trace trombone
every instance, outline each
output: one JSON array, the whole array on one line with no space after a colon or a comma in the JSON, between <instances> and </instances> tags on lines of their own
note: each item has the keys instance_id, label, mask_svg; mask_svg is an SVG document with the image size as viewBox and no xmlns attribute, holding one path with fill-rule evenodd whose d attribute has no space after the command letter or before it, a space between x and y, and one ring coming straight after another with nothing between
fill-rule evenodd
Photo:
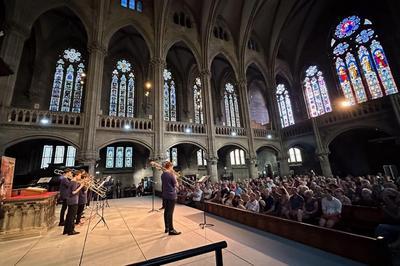
<instances>
[{"instance_id":1,"label":"trombone","mask_svg":"<svg viewBox=\"0 0 400 266\"><path fill-rule=\"evenodd\" d=\"M85 188L89 189L93 192L100 196L101 198L105 198L106 196L107 189L103 186L104 184L104 182L99 182L101 181L97 180L92 176L88 174L86 174L88 175L84 178L80 180L77 180L78 183L83 184ZM64 173L64 171L59 169L55 169L54 172L55 174L59 175L63 175ZM72 170L72 172L76 172L76 170Z\"/></svg>"},{"instance_id":2,"label":"trombone","mask_svg":"<svg viewBox=\"0 0 400 266\"><path fill-rule=\"evenodd\" d=\"M179 172L174 171L176 170L171 169L170 172L176 176L178 180L192 188L195 188L196 184L196 181L194 181L186 177ZM150 165L153 167L164 172L168 171L167 170L167 169L160 164L156 162L152 161L151 160Z\"/></svg>"}]
</instances>

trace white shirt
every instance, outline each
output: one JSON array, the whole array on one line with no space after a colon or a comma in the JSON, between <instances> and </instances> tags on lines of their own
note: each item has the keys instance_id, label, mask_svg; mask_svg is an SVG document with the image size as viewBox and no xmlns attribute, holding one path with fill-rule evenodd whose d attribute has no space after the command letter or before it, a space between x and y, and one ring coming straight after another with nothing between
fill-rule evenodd
<instances>
[{"instance_id":1,"label":"white shirt","mask_svg":"<svg viewBox=\"0 0 400 266\"><path fill-rule=\"evenodd\" d=\"M259 202L256 200L252 201L248 201L246 204L246 209L254 212L259 212Z\"/></svg>"},{"instance_id":2,"label":"white shirt","mask_svg":"<svg viewBox=\"0 0 400 266\"><path fill-rule=\"evenodd\" d=\"M342 209L342 204L337 198L333 197L332 196L332 200L328 200L325 196L322 200L321 205L323 214L328 214L326 215L335 214L340 214Z\"/></svg>"},{"instance_id":3,"label":"white shirt","mask_svg":"<svg viewBox=\"0 0 400 266\"><path fill-rule=\"evenodd\" d=\"M200 189L195 189L197 190L193 193L193 196L192 200L198 202L200 202L202 197L203 191Z\"/></svg>"}]
</instances>

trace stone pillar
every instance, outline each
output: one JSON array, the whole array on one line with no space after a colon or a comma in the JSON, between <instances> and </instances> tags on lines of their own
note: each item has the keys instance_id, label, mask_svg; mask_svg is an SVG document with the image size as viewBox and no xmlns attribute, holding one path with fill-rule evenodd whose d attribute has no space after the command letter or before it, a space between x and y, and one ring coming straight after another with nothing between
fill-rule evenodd
<instances>
[{"instance_id":1,"label":"stone pillar","mask_svg":"<svg viewBox=\"0 0 400 266\"><path fill-rule=\"evenodd\" d=\"M152 58L150 62L151 74L151 78L153 83L154 105L153 117L154 121L154 156L155 160L160 160L164 159L165 152L164 149L164 130L165 126L163 108L163 92L164 84L163 73L165 66L165 61L160 58Z\"/></svg>"},{"instance_id":2,"label":"stone pillar","mask_svg":"<svg viewBox=\"0 0 400 266\"><path fill-rule=\"evenodd\" d=\"M393 94L395 95L391 95L390 98L392 105L396 118L398 125L400 125L400 98L399 94Z\"/></svg>"},{"instance_id":3,"label":"stone pillar","mask_svg":"<svg viewBox=\"0 0 400 266\"><path fill-rule=\"evenodd\" d=\"M322 169L322 174L327 177L328 177L332 176L332 172L331 169L328 154L329 156L329 150L324 146L320 135L320 131L319 131L317 118L313 118L311 119L312 121L313 129L315 137L316 145L316 154L320 163L321 171Z\"/></svg>"},{"instance_id":4,"label":"stone pillar","mask_svg":"<svg viewBox=\"0 0 400 266\"><path fill-rule=\"evenodd\" d=\"M254 149L254 133L251 127L251 122L249 104L247 86L247 81L245 77L244 77L240 79L238 83L240 100L240 104L242 112L241 113L241 119L243 122L243 127L246 128L247 136L248 140L249 154L250 160L255 161L257 156L256 157L256 152ZM251 167L249 163L249 168L250 178L254 178L258 177L257 171L256 171L254 176L254 170L250 169L252 166Z\"/></svg>"},{"instance_id":5,"label":"stone pillar","mask_svg":"<svg viewBox=\"0 0 400 266\"><path fill-rule=\"evenodd\" d=\"M78 160L89 164L89 173L94 175L94 167L95 163L99 158L98 152L96 149L96 145L95 141L96 137L96 130L98 125L101 99L101 93L103 74L104 60L106 53L105 49L99 42L94 42L89 45L89 59L88 70L85 89L86 89L84 100L84 129L81 147L83 147L79 153Z\"/></svg>"},{"instance_id":6,"label":"stone pillar","mask_svg":"<svg viewBox=\"0 0 400 266\"><path fill-rule=\"evenodd\" d=\"M321 168L323 176L328 177L332 176L331 165L330 167L329 156L329 151L325 151L323 152L317 152L317 154L316 154L320 163Z\"/></svg>"},{"instance_id":7,"label":"stone pillar","mask_svg":"<svg viewBox=\"0 0 400 266\"><path fill-rule=\"evenodd\" d=\"M257 162L256 158L249 158L251 159L247 159L247 163L249 171L249 177L252 179L258 178L258 175Z\"/></svg>"},{"instance_id":8,"label":"stone pillar","mask_svg":"<svg viewBox=\"0 0 400 266\"><path fill-rule=\"evenodd\" d=\"M289 166L288 159L289 158L286 152L286 150L284 151L282 151L280 156L277 158L279 163L279 173L281 177L290 175L290 170Z\"/></svg>"},{"instance_id":9,"label":"stone pillar","mask_svg":"<svg viewBox=\"0 0 400 266\"><path fill-rule=\"evenodd\" d=\"M0 104L1 118L5 118L5 108L10 106L12 101L17 74L19 67L24 46L25 41L28 37L30 32L27 28L14 22L7 24L5 32L6 32L0 52L0 56L4 61L12 70L14 74L8 76L0 77Z\"/></svg>"},{"instance_id":10,"label":"stone pillar","mask_svg":"<svg viewBox=\"0 0 400 266\"><path fill-rule=\"evenodd\" d=\"M217 158L213 158L211 159L207 159L207 173L210 177L211 182L213 183L218 182L219 179L218 174L218 166L217 168L218 163L218 159Z\"/></svg>"}]
</instances>

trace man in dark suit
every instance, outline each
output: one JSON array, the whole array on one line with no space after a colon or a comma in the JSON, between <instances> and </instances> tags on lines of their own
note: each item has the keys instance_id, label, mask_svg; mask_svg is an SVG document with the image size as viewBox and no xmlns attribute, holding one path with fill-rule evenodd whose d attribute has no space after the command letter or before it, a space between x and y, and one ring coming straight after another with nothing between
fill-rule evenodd
<instances>
[{"instance_id":1,"label":"man in dark suit","mask_svg":"<svg viewBox=\"0 0 400 266\"><path fill-rule=\"evenodd\" d=\"M68 188L71 181L70 180L72 177L72 173L71 169L66 168L62 176L60 176L60 185L59 189L60 195L60 201L62 205L60 213L60 217L59 226L64 226L65 222L65 211L67 210L67 206Z\"/></svg>"}]
</instances>

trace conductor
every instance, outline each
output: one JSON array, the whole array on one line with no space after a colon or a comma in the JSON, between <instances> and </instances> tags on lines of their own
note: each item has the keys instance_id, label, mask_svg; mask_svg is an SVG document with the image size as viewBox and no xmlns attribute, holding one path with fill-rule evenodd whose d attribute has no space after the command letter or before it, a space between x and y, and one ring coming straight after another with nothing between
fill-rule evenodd
<instances>
[{"instance_id":1,"label":"conductor","mask_svg":"<svg viewBox=\"0 0 400 266\"><path fill-rule=\"evenodd\" d=\"M176 177L173 170L173 164L169 161L167 161L164 166L165 170L161 176L162 184L162 195L163 201L165 205L164 216L165 229L165 233L167 233L170 235L178 235L182 233L177 231L173 228L173 214L177 197L176 188L178 185Z\"/></svg>"}]
</instances>

